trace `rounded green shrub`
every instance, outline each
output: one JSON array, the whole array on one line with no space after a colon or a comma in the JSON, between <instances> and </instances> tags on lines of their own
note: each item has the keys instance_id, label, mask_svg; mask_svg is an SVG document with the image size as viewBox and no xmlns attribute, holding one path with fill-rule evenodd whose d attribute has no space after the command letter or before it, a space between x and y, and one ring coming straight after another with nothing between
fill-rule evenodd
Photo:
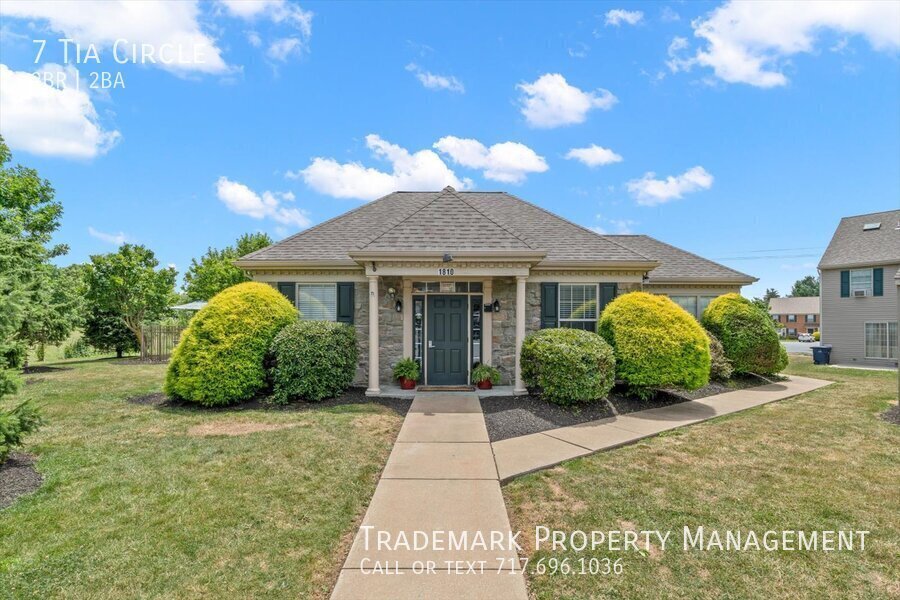
<instances>
[{"instance_id":1,"label":"rounded green shrub","mask_svg":"<svg viewBox=\"0 0 900 600\"><path fill-rule=\"evenodd\" d=\"M728 380L733 375L733 368L729 359L725 356L724 349L720 341L712 334L708 330L706 332L710 342L710 355L711 359L710 376L711 379L722 381Z\"/></svg>"},{"instance_id":2,"label":"rounded green shrub","mask_svg":"<svg viewBox=\"0 0 900 600\"><path fill-rule=\"evenodd\" d=\"M284 327L297 320L298 312L284 296L268 285L255 282L247 282L227 288L215 296L191 320L172 356L168 367L164 389L169 396L209 406L223 405L250 399L268 386L264 361L269 347L276 334Z\"/></svg>"},{"instance_id":3,"label":"rounded green shrub","mask_svg":"<svg viewBox=\"0 0 900 600\"><path fill-rule=\"evenodd\" d=\"M711 360L708 336L696 319L667 297L643 292L632 292L619 297L608 304L601 315L598 331L614 349L616 360L616 376L627 384L631 391L641 396L651 395L650 389L676 387L691 390L701 388L709 382Z\"/></svg>"},{"instance_id":4,"label":"rounded green shrub","mask_svg":"<svg viewBox=\"0 0 900 600\"><path fill-rule=\"evenodd\" d=\"M702 324L722 342L726 357L731 361L735 373L773 374L782 370L787 364L787 354L780 342L774 322L766 312L738 294L732 293L718 297L711 302L702 315Z\"/></svg>"},{"instance_id":5,"label":"rounded green shrub","mask_svg":"<svg viewBox=\"0 0 900 600\"><path fill-rule=\"evenodd\" d=\"M521 353L521 366L522 378L531 393L554 403L564 405L592 401L606 397L614 384L615 360L612 349L602 338L595 333L581 330L561 328L557 329L545 329L529 334L523 342Z\"/></svg>"},{"instance_id":6,"label":"rounded green shrub","mask_svg":"<svg viewBox=\"0 0 900 600\"><path fill-rule=\"evenodd\" d=\"M347 324L324 321L299 321L282 329L275 337L271 346L272 363L271 368L272 380L274 388L273 399L276 403L286 403L294 399L317 401L339 395L351 384L356 370L358 354L355 328Z\"/></svg>"}]
</instances>

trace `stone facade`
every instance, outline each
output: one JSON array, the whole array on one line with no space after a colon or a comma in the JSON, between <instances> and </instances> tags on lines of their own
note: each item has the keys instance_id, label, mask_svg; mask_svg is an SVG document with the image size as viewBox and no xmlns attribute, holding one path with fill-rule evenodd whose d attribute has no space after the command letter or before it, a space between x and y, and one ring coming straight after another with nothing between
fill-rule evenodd
<instances>
[{"instance_id":1,"label":"stone facade","mask_svg":"<svg viewBox=\"0 0 900 600\"><path fill-rule=\"evenodd\" d=\"M403 314L397 312L395 306L396 301L402 298L402 279L398 277L381 277L379 281L379 380L382 385L393 383L393 366L402 358L403 346ZM357 344L359 356L354 385L366 386L368 381L369 356L368 352L369 332L369 312L368 281L355 283L355 305L354 318L357 337ZM396 296L392 299L388 297L388 288L394 288Z\"/></svg>"},{"instance_id":2,"label":"stone facade","mask_svg":"<svg viewBox=\"0 0 900 600\"><path fill-rule=\"evenodd\" d=\"M501 307L500 311L492 314L492 356L493 366L501 372L501 385L513 385L515 377L515 340L516 318L516 278L493 278L492 300L499 300Z\"/></svg>"}]
</instances>

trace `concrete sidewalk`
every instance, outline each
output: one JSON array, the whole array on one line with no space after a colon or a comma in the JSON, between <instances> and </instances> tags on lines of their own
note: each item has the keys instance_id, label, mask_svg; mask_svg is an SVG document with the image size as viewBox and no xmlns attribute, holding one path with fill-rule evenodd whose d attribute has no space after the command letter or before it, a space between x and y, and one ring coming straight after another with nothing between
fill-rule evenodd
<instances>
[{"instance_id":1,"label":"concrete sidewalk","mask_svg":"<svg viewBox=\"0 0 900 600\"><path fill-rule=\"evenodd\" d=\"M792 376L786 381L717 395L664 407L635 412L625 415L503 440L492 444L500 479L505 481L517 476L549 467L570 459L621 446L669 430L787 398L825 386L832 382L796 376Z\"/></svg>"},{"instance_id":2,"label":"concrete sidewalk","mask_svg":"<svg viewBox=\"0 0 900 600\"><path fill-rule=\"evenodd\" d=\"M518 568L518 557L514 548L475 544L475 536L509 536L510 526L500 487L498 474L478 397L473 393L416 393L416 395L339 577L331 598L337 599L418 598L498 598L527 599L525 580ZM412 545L417 531L431 536L424 549L408 549L399 540L404 534ZM459 549L450 549L446 539L450 532L457 536L467 536L472 542ZM379 532L391 540L386 546L377 544ZM415 572L430 566L435 567L432 572Z\"/></svg>"}]
</instances>

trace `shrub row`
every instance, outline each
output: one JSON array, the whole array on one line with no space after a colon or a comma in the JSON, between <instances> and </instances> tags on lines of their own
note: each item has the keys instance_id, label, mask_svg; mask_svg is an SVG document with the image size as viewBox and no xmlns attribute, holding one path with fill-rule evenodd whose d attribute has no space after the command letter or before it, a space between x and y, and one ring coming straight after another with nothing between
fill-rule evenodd
<instances>
[{"instance_id":1,"label":"shrub row","mask_svg":"<svg viewBox=\"0 0 900 600\"><path fill-rule=\"evenodd\" d=\"M563 405L596 400L606 396L614 385L615 359L611 346L593 332L564 328L560 329L544 329L527 336L523 343L521 353L521 371L523 380L531 393L552 402Z\"/></svg>"},{"instance_id":2,"label":"shrub row","mask_svg":"<svg viewBox=\"0 0 900 600\"><path fill-rule=\"evenodd\" d=\"M787 364L788 360L786 352L779 340L777 331L771 318L766 312L738 294L733 293L721 296L712 301L702 315L702 323L722 344L726 358L730 361L735 372L740 373L770 374L779 373Z\"/></svg>"}]
</instances>

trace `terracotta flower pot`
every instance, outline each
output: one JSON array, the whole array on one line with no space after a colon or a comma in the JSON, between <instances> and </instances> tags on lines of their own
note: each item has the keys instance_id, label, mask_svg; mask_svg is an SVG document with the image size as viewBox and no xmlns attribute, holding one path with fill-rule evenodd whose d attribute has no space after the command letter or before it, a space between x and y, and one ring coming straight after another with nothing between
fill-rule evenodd
<instances>
[{"instance_id":1,"label":"terracotta flower pot","mask_svg":"<svg viewBox=\"0 0 900 600\"><path fill-rule=\"evenodd\" d=\"M480 381L476 383L476 386L480 389L487 390L492 389L492 384L491 380L487 379L487 380Z\"/></svg>"},{"instance_id":2,"label":"terracotta flower pot","mask_svg":"<svg viewBox=\"0 0 900 600\"><path fill-rule=\"evenodd\" d=\"M405 378L400 378L399 380L400 386L402 390L412 390L416 388L416 381L411 379Z\"/></svg>"}]
</instances>

